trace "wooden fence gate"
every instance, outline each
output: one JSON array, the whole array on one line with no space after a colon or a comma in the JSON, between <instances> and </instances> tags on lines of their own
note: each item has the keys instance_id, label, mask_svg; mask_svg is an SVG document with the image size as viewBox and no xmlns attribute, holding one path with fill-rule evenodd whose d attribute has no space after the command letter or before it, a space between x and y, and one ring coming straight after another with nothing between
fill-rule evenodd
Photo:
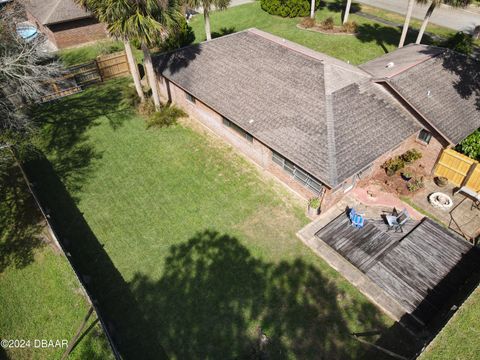
<instances>
[{"instance_id":1,"label":"wooden fence gate","mask_svg":"<svg viewBox=\"0 0 480 360\"><path fill-rule=\"evenodd\" d=\"M108 80L112 78L128 75L130 71L125 51L99 56L96 59L89 62L67 68L66 74L61 78L53 80L46 84L50 92L42 98L42 102L53 100L82 91L82 88L91 84Z\"/></svg>"},{"instance_id":2,"label":"wooden fence gate","mask_svg":"<svg viewBox=\"0 0 480 360\"><path fill-rule=\"evenodd\" d=\"M478 162L452 149L447 149L443 151L435 169L435 176L440 176L445 177L453 184L458 187L465 186L477 192L480 192L480 166Z\"/></svg>"}]
</instances>

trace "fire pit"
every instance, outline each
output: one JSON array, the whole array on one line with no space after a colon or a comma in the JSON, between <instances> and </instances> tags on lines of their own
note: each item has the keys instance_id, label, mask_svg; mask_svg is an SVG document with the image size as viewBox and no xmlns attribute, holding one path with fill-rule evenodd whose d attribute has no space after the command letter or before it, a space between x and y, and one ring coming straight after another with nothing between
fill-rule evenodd
<instances>
[{"instance_id":1,"label":"fire pit","mask_svg":"<svg viewBox=\"0 0 480 360\"><path fill-rule=\"evenodd\" d=\"M430 194L428 198L429 201L432 206L443 210L447 210L451 208L453 204L453 202L451 198L447 195L443 193L439 192L435 192L431 194Z\"/></svg>"}]
</instances>

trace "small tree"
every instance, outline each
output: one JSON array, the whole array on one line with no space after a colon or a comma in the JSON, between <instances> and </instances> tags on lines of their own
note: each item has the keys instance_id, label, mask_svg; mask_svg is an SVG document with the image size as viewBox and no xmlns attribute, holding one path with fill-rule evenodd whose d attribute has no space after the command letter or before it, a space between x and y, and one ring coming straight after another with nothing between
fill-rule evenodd
<instances>
[{"instance_id":1,"label":"small tree","mask_svg":"<svg viewBox=\"0 0 480 360\"><path fill-rule=\"evenodd\" d=\"M109 31L115 34L120 34L129 39L136 40L140 43L144 56L144 62L148 79L156 109L160 109L160 100L155 72L153 66L150 50L151 47L168 38L171 33L177 31L182 15L180 11L179 5L176 0L163 1L153 0L106 0L110 3L107 8L107 17L112 20L108 27Z\"/></svg>"},{"instance_id":2,"label":"small tree","mask_svg":"<svg viewBox=\"0 0 480 360\"><path fill-rule=\"evenodd\" d=\"M75 0L77 4L78 4L96 16L98 20L106 24L112 30L110 26L116 19L113 12L109 11L109 7L112 3L107 0ZM127 57L131 74L134 82L135 88L142 103L145 99L140 79L140 75L138 70L137 63L134 57L130 41L126 36L119 32L115 33L111 30L110 35L114 37L122 40Z\"/></svg>"},{"instance_id":3,"label":"small tree","mask_svg":"<svg viewBox=\"0 0 480 360\"><path fill-rule=\"evenodd\" d=\"M45 38L39 35L31 41L26 41L19 37L16 31L15 24L24 20L23 16L24 12L23 8L15 2L0 9L0 148L13 146L19 148L28 143L34 130L34 126L26 114L26 110L30 104L38 101L50 91L46 84L61 74L61 66L41 50ZM0 157L0 161L5 160Z\"/></svg>"},{"instance_id":4,"label":"small tree","mask_svg":"<svg viewBox=\"0 0 480 360\"><path fill-rule=\"evenodd\" d=\"M217 10L223 10L227 8L230 4L231 0L186 0L187 5L193 8L197 8L202 7L204 16L206 39L211 40L210 16L209 14L213 5Z\"/></svg>"},{"instance_id":5,"label":"small tree","mask_svg":"<svg viewBox=\"0 0 480 360\"><path fill-rule=\"evenodd\" d=\"M456 150L476 160L480 160L480 128L466 138L459 144L457 145Z\"/></svg>"}]
</instances>

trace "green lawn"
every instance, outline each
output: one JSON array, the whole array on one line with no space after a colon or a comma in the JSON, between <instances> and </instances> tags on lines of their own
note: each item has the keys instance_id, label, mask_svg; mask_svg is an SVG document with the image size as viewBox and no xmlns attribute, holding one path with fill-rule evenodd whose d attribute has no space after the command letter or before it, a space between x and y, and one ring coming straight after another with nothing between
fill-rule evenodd
<instances>
[{"instance_id":1,"label":"green lawn","mask_svg":"<svg viewBox=\"0 0 480 360\"><path fill-rule=\"evenodd\" d=\"M28 168L40 194L59 226L60 237L68 238L68 249L81 272L89 276L89 285L105 314L112 322L125 358L136 358L140 348L144 357L162 358L161 349L171 358L232 358L254 353L259 326L271 340L268 350L274 358L364 358L366 347L350 336L351 332L388 329L393 323L352 286L302 244L294 234L307 223L302 205L280 185L260 174L257 169L220 140L179 125L164 129L146 130L144 121L121 103L121 92L127 80L115 80L45 106L34 113L42 126L42 146L49 160L39 159L29 164Z\"/></svg>"},{"instance_id":2,"label":"green lawn","mask_svg":"<svg viewBox=\"0 0 480 360\"><path fill-rule=\"evenodd\" d=\"M400 37L400 29L383 25L352 14L349 19L359 24L358 35L329 35L300 29L295 26L300 22L300 18L283 18L271 15L262 10L259 2L256 2L233 7L226 10L212 13L211 17L212 35L216 36L253 27L266 31L324 53L354 64L359 64L375 58L395 49L398 45ZM340 25L341 11L337 4L328 3L316 12L317 21L321 21L329 16L333 17L336 23ZM203 16L197 15L192 19L191 24L196 36L196 41L203 41L205 38ZM406 43L415 41L415 36L409 36Z\"/></svg>"},{"instance_id":3,"label":"green lawn","mask_svg":"<svg viewBox=\"0 0 480 360\"><path fill-rule=\"evenodd\" d=\"M49 245L39 239L44 227L39 225L39 215L17 167L12 166L1 176L0 199L0 339L22 339L31 341L31 347L20 349L0 349L0 358L23 359L38 359L59 358L66 349L39 349L34 347L34 339L64 339L71 341L88 310L88 304L80 290L80 286L66 259ZM70 358L75 359L107 359L112 358L108 344L100 326L95 322L96 318L94 314L85 329L90 329L75 348Z\"/></svg>"},{"instance_id":4,"label":"green lawn","mask_svg":"<svg viewBox=\"0 0 480 360\"><path fill-rule=\"evenodd\" d=\"M478 359L479 353L479 344L478 340L480 336L480 287L478 287L460 308L450 321L426 350L419 359L422 360L473 360Z\"/></svg>"}]
</instances>

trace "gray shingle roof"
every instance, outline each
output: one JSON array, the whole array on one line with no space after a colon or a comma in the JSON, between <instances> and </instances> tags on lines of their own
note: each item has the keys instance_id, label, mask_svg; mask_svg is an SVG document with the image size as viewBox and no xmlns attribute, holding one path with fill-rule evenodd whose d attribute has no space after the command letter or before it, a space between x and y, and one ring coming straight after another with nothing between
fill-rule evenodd
<instances>
[{"instance_id":1,"label":"gray shingle roof","mask_svg":"<svg viewBox=\"0 0 480 360\"><path fill-rule=\"evenodd\" d=\"M78 5L72 0L22 0L28 10L42 25L46 25L64 22L83 18L90 17L91 14Z\"/></svg>"},{"instance_id":2,"label":"gray shingle roof","mask_svg":"<svg viewBox=\"0 0 480 360\"><path fill-rule=\"evenodd\" d=\"M422 45L410 45L378 59L373 60L360 67L376 77L384 77L391 87L413 106L418 112L452 144L456 144L480 127L480 62L449 50ZM396 64L391 68L386 68L385 65L392 60Z\"/></svg>"},{"instance_id":3,"label":"gray shingle roof","mask_svg":"<svg viewBox=\"0 0 480 360\"><path fill-rule=\"evenodd\" d=\"M329 186L336 186L418 130L420 125L382 90L381 86L370 82L370 76L362 70L343 62L255 29L250 29L155 57L154 62L158 72L250 133L258 139L296 164Z\"/></svg>"}]
</instances>

